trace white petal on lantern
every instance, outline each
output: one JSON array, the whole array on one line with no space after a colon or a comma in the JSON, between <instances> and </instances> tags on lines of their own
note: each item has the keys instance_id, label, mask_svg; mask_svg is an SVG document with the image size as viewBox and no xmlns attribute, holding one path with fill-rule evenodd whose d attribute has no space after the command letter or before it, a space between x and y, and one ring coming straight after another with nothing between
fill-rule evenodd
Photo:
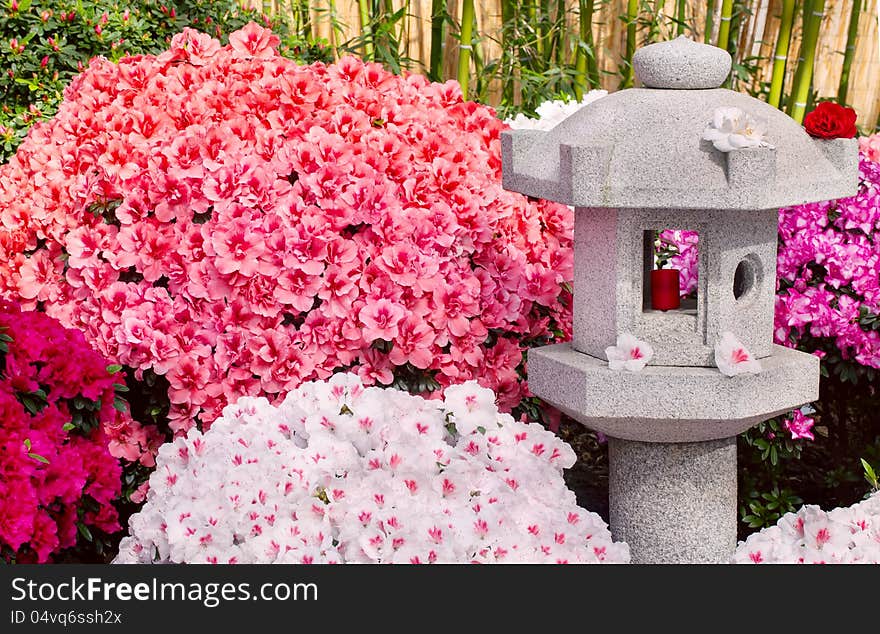
<instances>
[{"instance_id":1,"label":"white petal on lantern","mask_svg":"<svg viewBox=\"0 0 880 634\"><path fill-rule=\"evenodd\" d=\"M647 342L641 341L631 334L623 333L617 336L616 346L606 347L605 353L609 363L609 369L616 371L625 370L632 372L641 371L650 361L653 356L653 348Z\"/></svg>"},{"instance_id":2,"label":"white petal on lantern","mask_svg":"<svg viewBox=\"0 0 880 634\"><path fill-rule=\"evenodd\" d=\"M755 117L735 107L720 107L715 110L711 121L703 132L703 139L711 141L716 149L723 152L728 152L745 148L764 146L769 145L763 140L767 130L767 121L760 117Z\"/></svg>"},{"instance_id":3,"label":"white petal on lantern","mask_svg":"<svg viewBox=\"0 0 880 634\"><path fill-rule=\"evenodd\" d=\"M758 373L762 370L760 363L731 332L723 332L715 346L715 363L721 373L730 377L745 373Z\"/></svg>"}]
</instances>

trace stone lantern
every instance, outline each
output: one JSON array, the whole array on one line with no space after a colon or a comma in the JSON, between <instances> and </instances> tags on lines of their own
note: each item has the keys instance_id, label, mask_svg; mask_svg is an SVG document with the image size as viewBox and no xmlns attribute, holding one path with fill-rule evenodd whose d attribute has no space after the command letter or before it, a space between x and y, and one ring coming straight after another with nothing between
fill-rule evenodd
<instances>
[{"instance_id":1,"label":"stone lantern","mask_svg":"<svg viewBox=\"0 0 880 634\"><path fill-rule=\"evenodd\" d=\"M736 436L753 425L819 398L819 358L773 344L778 208L855 195L858 181L857 143L854 139L817 140L782 112L754 98L722 88L732 65L728 52L683 38L639 49L633 60L636 76L644 87L619 91L586 106L549 131L507 131L502 134L503 184L506 189L575 206L573 341L534 349L527 355L530 390L576 420L608 436L610 523L615 539L628 541L635 563L726 562L737 545ZM652 310L648 285L653 264L653 231L669 228L697 231L699 252L697 301L678 310ZM718 107L734 107L767 123L764 146L721 152L702 136ZM761 363L761 372L727 377L715 367L714 345L724 331L732 332ZM624 332L651 343L655 355L641 372L611 371L604 352Z\"/></svg>"}]
</instances>

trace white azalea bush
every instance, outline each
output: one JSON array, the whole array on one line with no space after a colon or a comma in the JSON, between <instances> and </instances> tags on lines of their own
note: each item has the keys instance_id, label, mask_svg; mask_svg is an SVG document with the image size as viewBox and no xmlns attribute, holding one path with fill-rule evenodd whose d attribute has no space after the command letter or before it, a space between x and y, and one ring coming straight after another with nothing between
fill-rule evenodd
<instances>
[{"instance_id":1,"label":"white azalea bush","mask_svg":"<svg viewBox=\"0 0 880 634\"><path fill-rule=\"evenodd\" d=\"M583 95L582 100L553 100L543 102L536 110L536 118L529 117L523 113L519 113L514 117L503 121L513 129L529 129L545 131L551 130L559 123L585 106L608 94L606 90L591 90Z\"/></svg>"},{"instance_id":2,"label":"white azalea bush","mask_svg":"<svg viewBox=\"0 0 880 634\"><path fill-rule=\"evenodd\" d=\"M733 557L733 563L880 563L880 492L876 492L869 498L852 506L837 508L827 512L815 505L806 505L796 513L787 513L773 526L751 535L739 545Z\"/></svg>"},{"instance_id":3,"label":"white azalea bush","mask_svg":"<svg viewBox=\"0 0 880 634\"><path fill-rule=\"evenodd\" d=\"M304 383L275 407L263 398L244 397L225 408L206 434L194 429L160 448L145 507L130 519L130 536L124 539L115 563L283 563L578 562L629 562L628 545L613 542L606 523L596 514L578 507L573 493L566 487L561 473L576 461L572 449L540 425L520 422L497 410L493 392L473 382L447 387L443 400L428 400L392 389L365 388L355 374L336 374L327 381Z\"/></svg>"}]
</instances>

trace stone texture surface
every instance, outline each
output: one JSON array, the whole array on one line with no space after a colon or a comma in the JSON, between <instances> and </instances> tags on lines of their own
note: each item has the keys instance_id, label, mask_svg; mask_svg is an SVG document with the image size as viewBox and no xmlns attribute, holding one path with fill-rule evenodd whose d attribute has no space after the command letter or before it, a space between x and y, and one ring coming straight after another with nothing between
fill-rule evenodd
<instances>
[{"instance_id":1,"label":"stone texture surface","mask_svg":"<svg viewBox=\"0 0 880 634\"><path fill-rule=\"evenodd\" d=\"M633 563L649 564L660 563L722 563L727 561L735 549L737 514L736 439L730 438L698 443L646 443L609 438L609 483L610 525L614 540L625 540L630 546Z\"/></svg>"},{"instance_id":2,"label":"stone texture surface","mask_svg":"<svg viewBox=\"0 0 880 634\"><path fill-rule=\"evenodd\" d=\"M695 42L683 35L673 40L652 44L636 51L632 60L636 79L646 87L665 89L708 89L720 87L729 74L731 67L731 58L727 51L713 46Z\"/></svg>"},{"instance_id":3,"label":"stone texture surface","mask_svg":"<svg viewBox=\"0 0 880 634\"><path fill-rule=\"evenodd\" d=\"M772 351L778 212L769 210L760 212L704 210L610 209L575 208L575 259L573 309L573 345L575 349L605 360L604 349L615 344L617 333L628 332L651 344L655 352L651 365L714 366L714 345L722 332L729 330L758 358L767 357ZM645 231L663 228L685 229L699 232L698 302L695 311L651 311L646 282L651 261L645 254ZM734 281L737 268L745 259L744 269L751 273L748 290L737 299L734 294Z\"/></svg>"},{"instance_id":4,"label":"stone texture surface","mask_svg":"<svg viewBox=\"0 0 880 634\"><path fill-rule=\"evenodd\" d=\"M529 388L536 395L585 425L609 436L623 439L663 443L704 441L735 436L757 423L818 399L819 359L812 355L779 346L773 346L772 355L761 360L761 373L725 377L717 369L697 367L648 366L639 373L610 370L606 362L575 350L567 343L532 349L528 353Z\"/></svg>"},{"instance_id":5,"label":"stone texture surface","mask_svg":"<svg viewBox=\"0 0 880 634\"><path fill-rule=\"evenodd\" d=\"M581 207L761 210L855 195L857 188L857 140L839 139L832 142L813 139L794 120L775 108L751 97L724 89L689 90L633 89L619 91L588 105L547 132L509 130L502 132L503 184L506 189ZM768 121L767 141L776 149L753 148L722 154L701 137L718 106L732 106Z\"/></svg>"}]
</instances>

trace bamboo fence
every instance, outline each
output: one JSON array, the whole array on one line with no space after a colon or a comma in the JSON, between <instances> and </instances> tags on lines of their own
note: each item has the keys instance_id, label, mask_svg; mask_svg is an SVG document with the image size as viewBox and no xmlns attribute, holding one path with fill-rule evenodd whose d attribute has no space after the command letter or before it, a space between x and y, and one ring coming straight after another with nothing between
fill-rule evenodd
<instances>
[{"instance_id":1,"label":"bamboo fence","mask_svg":"<svg viewBox=\"0 0 880 634\"><path fill-rule=\"evenodd\" d=\"M874 129L880 114L880 39L878 35L878 0L864 0L846 102L858 111L860 126L869 131ZM817 51L813 88L820 98L837 98L852 0L826 0ZM783 0L748 0L748 8L737 36L737 61L753 61L760 67L755 81L770 82L772 63ZM627 0L598 0L594 14L593 31L603 88L616 90L619 83L618 67L626 47L626 26L619 16L626 14ZM408 15L403 31L402 55L415 61L413 69L422 71L427 67L431 49L431 0L392 0L396 9L408 4ZM334 5L341 32L334 32L328 19L329 0L312 0L312 33L333 45L338 45L359 35L358 4L355 0L335 0ZM483 59L488 60L500 57L501 0L479 0L475 2L477 27L476 32ZM708 3L690 0L685 9L686 33L703 42ZM785 93L789 92L800 48L801 20L797 15L788 54ZM444 78L455 78L458 61L458 43L448 27L444 45ZM246 5L258 7L269 13L289 12L290 0L242 0ZM672 17L676 11L676 0L658 0L649 4L652 10ZM567 0L571 37L577 34L577 0ZM455 20L460 20L461 0L448 0L448 10ZM661 39L674 36L675 24L667 21L661 28ZM716 0L713 39L717 34L722 1ZM495 106L501 95L496 91L490 95L490 103ZM639 45L644 43L643 27L639 37Z\"/></svg>"}]
</instances>

